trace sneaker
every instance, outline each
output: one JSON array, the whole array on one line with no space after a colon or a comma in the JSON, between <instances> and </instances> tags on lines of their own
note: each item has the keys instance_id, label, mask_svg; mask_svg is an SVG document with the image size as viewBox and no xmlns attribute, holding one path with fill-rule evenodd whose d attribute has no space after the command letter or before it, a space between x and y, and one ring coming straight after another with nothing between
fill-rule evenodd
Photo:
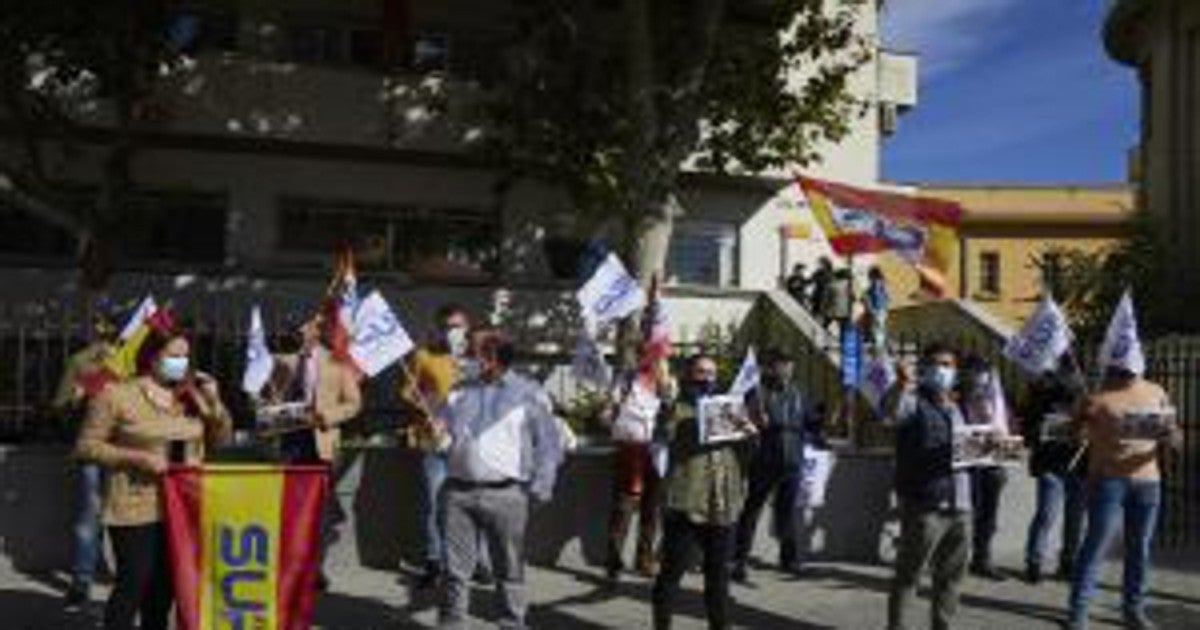
<instances>
[{"instance_id":1,"label":"sneaker","mask_svg":"<svg viewBox=\"0 0 1200 630\"><path fill-rule=\"evenodd\" d=\"M1063 630L1088 630L1088 621L1086 617L1082 618L1066 620L1062 625Z\"/></svg>"},{"instance_id":2,"label":"sneaker","mask_svg":"<svg viewBox=\"0 0 1200 630\"><path fill-rule=\"evenodd\" d=\"M1127 612L1124 616L1123 621L1124 627L1128 630L1155 630L1159 627L1143 612L1131 613Z\"/></svg>"},{"instance_id":3,"label":"sneaker","mask_svg":"<svg viewBox=\"0 0 1200 630\"><path fill-rule=\"evenodd\" d=\"M1024 580L1031 585L1036 585L1041 583L1042 579L1042 575L1040 566L1033 564L1027 564L1024 575Z\"/></svg>"}]
</instances>

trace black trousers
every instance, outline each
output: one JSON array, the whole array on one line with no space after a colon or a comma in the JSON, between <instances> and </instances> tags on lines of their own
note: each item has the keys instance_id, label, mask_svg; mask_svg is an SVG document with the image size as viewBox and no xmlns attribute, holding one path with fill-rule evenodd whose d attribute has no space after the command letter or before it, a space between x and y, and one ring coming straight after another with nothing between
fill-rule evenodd
<instances>
[{"instance_id":1,"label":"black trousers","mask_svg":"<svg viewBox=\"0 0 1200 630\"><path fill-rule=\"evenodd\" d=\"M751 549L761 513L768 499L774 495L774 515L780 546L779 562L783 565L791 566L799 561L798 547L799 531L795 505L797 492L799 491L802 472L798 467L788 467L778 463L760 460L752 466L751 471L748 496L737 525L734 559L735 565L745 564Z\"/></svg>"},{"instance_id":2,"label":"black trousers","mask_svg":"<svg viewBox=\"0 0 1200 630\"><path fill-rule=\"evenodd\" d=\"M970 473L973 516L972 564L977 567L991 564L991 546L997 527L997 520L1002 490L1007 480L1006 470L1001 466L973 467Z\"/></svg>"},{"instance_id":3,"label":"black trousers","mask_svg":"<svg viewBox=\"0 0 1200 630\"><path fill-rule=\"evenodd\" d=\"M701 525L691 522L683 512L669 511L665 517L662 545L662 563L652 593L654 623L655 630L670 630L672 611L681 581L693 558L694 549L698 544L703 554L704 584L704 598L708 622L710 630L725 630L728 626L730 557L733 534L732 526Z\"/></svg>"},{"instance_id":4,"label":"black trousers","mask_svg":"<svg viewBox=\"0 0 1200 630\"><path fill-rule=\"evenodd\" d=\"M104 630L167 630L173 601L172 586L165 531L161 523L138 526L109 527L109 534L116 562L116 580L104 610ZM134 622L140 615L140 623Z\"/></svg>"}]
</instances>

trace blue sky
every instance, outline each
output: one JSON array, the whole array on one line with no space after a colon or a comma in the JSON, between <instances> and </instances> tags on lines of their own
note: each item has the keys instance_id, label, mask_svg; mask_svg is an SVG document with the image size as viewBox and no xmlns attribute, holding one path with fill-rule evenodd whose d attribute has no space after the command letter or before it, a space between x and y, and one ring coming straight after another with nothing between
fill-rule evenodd
<instances>
[{"instance_id":1,"label":"blue sky","mask_svg":"<svg viewBox=\"0 0 1200 630\"><path fill-rule=\"evenodd\" d=\"M1100 35L1108 0L887 0L883 21L884 42L891 47L920 54L919 105L900 118L898 132L884 143L883 178L903 182L985 182L1084 183L1124 181L1127 149L1137 142L1139 96L1134 71L1107 58Z\"/></svg>"}]
</instances>

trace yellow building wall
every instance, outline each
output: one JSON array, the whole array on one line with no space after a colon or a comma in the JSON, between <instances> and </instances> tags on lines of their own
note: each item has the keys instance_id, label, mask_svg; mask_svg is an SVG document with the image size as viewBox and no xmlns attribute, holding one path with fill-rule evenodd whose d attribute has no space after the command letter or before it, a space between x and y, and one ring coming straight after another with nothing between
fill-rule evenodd
<instances>
[{"instance_id":1,"label":"yellow building wall","mask_svg":"<svg viewBox=\"0 0 1200 630\"><path fill-rule=\"evenodd\" d=\"M1041 276L1033 261L1051 249L1068 249L1093 253L1112 244L1111 238L1029 237L969 237L964 240L966 251L966 292L961 297L974 300L1011 325L1019 326L1030 313L1041 295ZM918 276L911 266L894 255L884 254L877 261L887 280L894 307L901 307L921 301ZM994 296L981 293L981 271L980 254L986 251L998 252L1000 264L999 294ZM960 262L963 258L961 251L947 277L947 297L960 297Z\"/></svg>"}]
</instances>

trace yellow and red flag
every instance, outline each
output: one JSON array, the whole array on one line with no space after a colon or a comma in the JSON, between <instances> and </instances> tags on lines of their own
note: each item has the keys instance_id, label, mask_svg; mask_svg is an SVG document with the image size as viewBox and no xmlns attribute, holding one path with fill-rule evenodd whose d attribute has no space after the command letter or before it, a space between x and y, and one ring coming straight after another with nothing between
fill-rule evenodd
<instances>
[{"instance_id":1,"label":"yellow and red flag","mask_svg":"<svg viewBox=\"0 0 1200 630\"><path fill-rule=\"evenodd\" d=\"M356 269L353 248L349 246L341 246L336 254L334 274L323 298L321 307L325 324L328 328L330 351L334 358L358 370L350 353L350 347L353 334L353 319L359 303Z\"/></svg>"},{"instance_id":2,"label":"yellow and red flag","mask_svg":"<svg viewBox=\"0 0 1200 630\"><path fill-rule=\"evenodd\" d=\"M950 201L879 191L873 191L797 175L798 182L817 221L837 254L846 255L892 251L913 265L920 277L922 288L936 295L945 295L946 274L952 265L958 243L958 231L962 210L958 204Z\"/></svg>"},{"instance_id":3,"label":"yellow and red flag","mask_svg":"<svg viewBox=\"0 0 1200 630\"><path fill-rule=\"evenodd\" d=\"M165 476L163 490L165 518L177 606L177 626L182 630L227 630L233 628L254 628L258 630L297 630L310 628L319 561L319 521L329 478L324 466L283 466L259 464L227 464L198 467L172 467Z\"/></svg>"}]
</instances>

